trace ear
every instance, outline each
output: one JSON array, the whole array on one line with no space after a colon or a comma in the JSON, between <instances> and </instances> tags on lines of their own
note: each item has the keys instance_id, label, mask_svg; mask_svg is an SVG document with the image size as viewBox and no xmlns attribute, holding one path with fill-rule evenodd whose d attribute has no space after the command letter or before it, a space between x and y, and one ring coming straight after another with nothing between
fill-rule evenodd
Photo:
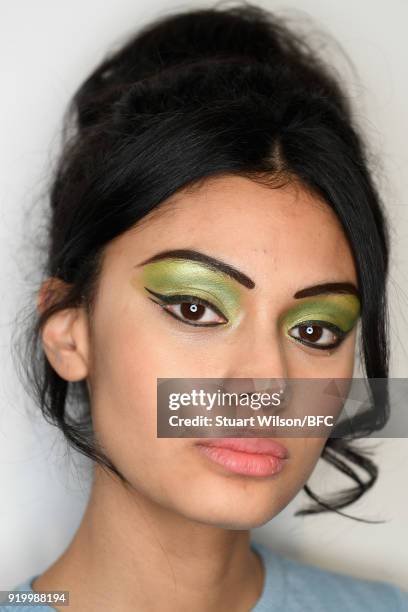
<instances>
[{"instance_id":1,"label":"ear","mask_svg":"<svg viewBox=\"0 0 408 612\"><path fill-rule=\"evenodd\" d=\"M78 381L87 377L89 372L89 361L90 347L88 314L83 307L73 307L64 309L53 314L46 322L41 332L43 347L48 360L60 377L68 381ZM67 287L66 283L57 278L49 278L42 285L38 293L37 302L37 307L40 313L47 306L55 300Z\"/></svg>"}]
</instances>

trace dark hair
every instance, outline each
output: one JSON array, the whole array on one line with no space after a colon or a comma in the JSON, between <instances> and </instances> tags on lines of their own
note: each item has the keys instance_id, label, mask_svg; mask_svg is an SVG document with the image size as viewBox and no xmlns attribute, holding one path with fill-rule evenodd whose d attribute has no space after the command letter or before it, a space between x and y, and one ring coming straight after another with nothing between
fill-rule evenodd
<instances>
[{"instance_id":1,"label":"dark hair","mask_svg":"<svg viewBox=\"0 0 408 612\"><path fill-rule=\"evenodd\" d=\"M59 310L84 304L91 316L105 245L140 221L177 190L196 185L206 178L227 173L244 176L276 188L295 180L326 201L340 220L354 257L361 296L361 356L367 378L388 378L388 355L386 290L390 241L378 191L370 174L366 146L354 123L353 112L336 76L299 33L290 28L282 18L248 3L229 8L216 7L173 13L150 23L99 64L76 92L67 111L63 146L50 189L46 275L66 282L68 290L40 315L35 311L24 337L24 383L47 420L60 428L71 445L126 481L94 439L86 381L66 382L49 364L41 345L40 332L50 316ZM327 500L317 495L305 484L305 492L317 503L296 513L301 515L340 509L360 498L377 480L377 467L363 450L355 448L345 438L328 438L321 457L354 481L354 486ZM364 470L369 479L362 479L352 465ZM363 422L358 434L368 433Z\"/></svg>"}]
</instances>

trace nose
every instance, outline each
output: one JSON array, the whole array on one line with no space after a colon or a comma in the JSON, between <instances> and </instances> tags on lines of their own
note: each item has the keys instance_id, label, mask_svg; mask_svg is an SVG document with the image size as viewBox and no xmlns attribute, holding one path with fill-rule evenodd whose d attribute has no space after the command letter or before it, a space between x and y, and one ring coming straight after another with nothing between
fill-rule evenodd
<instances>
[{"instance_id":1,"label":"nose","mask_svg":"<svg viewBox=\"0 0 408 612\"><path fill-rule=\"evenodd\" d=\"M226 363L224 374L224 378L248 378L267 379L274 378L283 379L288 378L289 373L286 357L277 332L274 333L269 327L268 332L249 330L238 339L237 344L229 346L230 353Z\"/></svg>"}]
</instances>

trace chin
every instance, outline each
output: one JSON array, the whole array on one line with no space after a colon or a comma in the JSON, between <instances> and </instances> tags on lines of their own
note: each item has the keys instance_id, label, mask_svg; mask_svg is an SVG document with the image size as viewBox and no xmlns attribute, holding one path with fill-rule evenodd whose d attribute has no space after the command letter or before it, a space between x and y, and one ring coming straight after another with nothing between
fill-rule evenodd
<instances>
[{"instance_id":1,"label":"chin","mask_svg":"<svg viewBox=\"0 0 408 612\"><path fill-rule=\"evenodd\" d=\"M247 491L244 495L240 494L239 499L228 495L228 490L223 492L214 492L203 498L202 492L194 498L189 497L188 503L183 504L182 514L191 520L204 524L210 525L226 529L245 530L262 526L269 521L275 516L284 508L286 504L282 502L265 495L256 496Z\"/></svg>"},{"instance_id":2,"label":"chin","mask_svg":"<svg viewBox=\"0 0 408 612\"><path fill-rule=\"evenodd\" d=\"M275 516L275 514L270 512L259 513L249 512L247 513L238 511L233 515L226 516L221 512L217 515L210 515L198 517L195 519L199 522L219 528L231 530L248 530L263 526Z\"/></svg>"}]
</instances>

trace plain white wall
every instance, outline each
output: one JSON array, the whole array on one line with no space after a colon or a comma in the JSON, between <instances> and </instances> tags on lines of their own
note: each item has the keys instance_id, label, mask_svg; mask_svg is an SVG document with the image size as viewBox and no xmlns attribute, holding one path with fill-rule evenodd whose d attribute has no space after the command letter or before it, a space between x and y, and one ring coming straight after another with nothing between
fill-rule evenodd
<instances>
[{"instance_id":1,"label":"plain white wall","mask_svg":"<svg viewBox=\"0 0 408 612\"><path fill-rule=\"evenodd\" d=\"M57 431L35 415L13 369L10 354L12 323L16 312L35 290L36 282L31 228L35 228L42 195L46 189L49 167L56 146L62 113L71 94L113 43L165 10L203 6L207 3L152 0L143 7L131 0L72 0L63 3L50 0L14 3L1 1L0 52L1 74L0 117L1 205L0 242L2 266L1 292L0 459L0 589L8 589L33 573L40 573L58 556L74 534L87 500L87 461L67 452ZM390 288L392 336L391 376L406 377L408 369L408 328L404 308L408 303L408 212L407 201L408 185L406 136L408 96L406 73L408 4L405 0L375 1L305 0L278 2L268 1L257 3L289 16L314 18L314 25L333 35L352 59L358 75L332 50L326 51L344 75L361 124L380 163L378 177L392 226L393 251ZM407 439L364 440L365 446L376 447L381 476L374 489L345 511L359 517L388 520L383 524L366 524L334 515L294 518L293 511L308 501L303 492L274 520L253 532L253 537L292 557L357 576L384 579L408 588L408 547L400 544L408 541L408 495L407 478L408 446ZM347 483L336 477L335 471L320 462L311 481L317 488Z\"/></svg>"}]
</instances>

